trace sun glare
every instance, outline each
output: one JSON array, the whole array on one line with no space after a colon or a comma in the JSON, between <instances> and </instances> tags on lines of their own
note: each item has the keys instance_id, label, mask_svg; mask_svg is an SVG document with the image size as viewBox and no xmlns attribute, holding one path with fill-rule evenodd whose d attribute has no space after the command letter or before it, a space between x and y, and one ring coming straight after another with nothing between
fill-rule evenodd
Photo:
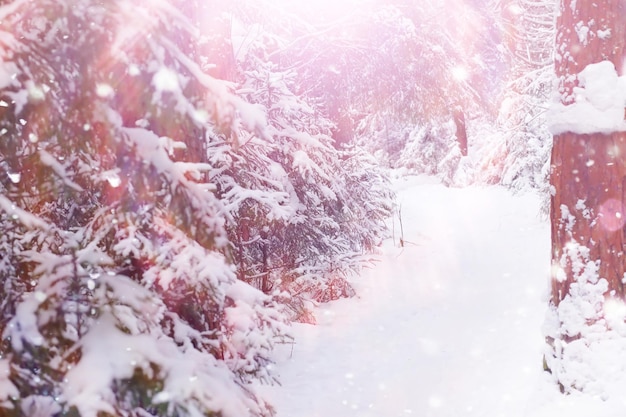
<instances>
[{"instance_id":1,"label":"sun glare","mask_svg":"<svg viewBox=\"0 0 626 417\"><path fill-rule=\"evenodd\" d=\"M308 0L274 0L276 5L286 10L290 10L294 12L312 23L327 23L341 18L363 9L363 7L372 4L374 0L318 0L314 1Z\"/></svg>"},{"instance_id":2,"label":"sun glare","mask_svg":"<svg viewBox=\"0 0 626 417\"><path fill-rule=\"evenodd\" d=\"M452 76L455 81L460 82L466 81L469 77L469 73L467 69L465 67L461 66L456 66L451 69Z\"/></svg>"}]
</instances>

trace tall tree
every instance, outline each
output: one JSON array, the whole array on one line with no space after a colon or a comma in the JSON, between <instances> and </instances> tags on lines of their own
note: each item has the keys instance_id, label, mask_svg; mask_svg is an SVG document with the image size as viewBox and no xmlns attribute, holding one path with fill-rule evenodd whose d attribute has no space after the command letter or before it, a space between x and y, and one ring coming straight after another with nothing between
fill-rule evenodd
<instances>
[{"instance_id":1,"label":"tall tree","mask_svg":"<svg viewBox=\"0 0 626 417\"><path fill-rule=\"evenodd\" d=\"M551 204L552 264L552 286L547 333L550 349L545 362L565 392L572 390L603 391L603 378L621 366L613 363L604 366L596 360L607 346L624 342L624 282L626 269L624 225L626 200L626 135L624 127L624 93L619 76L623 75L626 41L626 4L620 0L607 0L600 5L591 1L568 1L561 1L561 12L558 19L555 62L560 103L554 105L550 116L554 139L551 158L551 182L553 193Z\"/></svg>"},{"instance_id":2,"label":"tall tree","mask_svg":"<svg viewBox=\"0 0 626 417\"><path fill-rule=\"evenodd\" d=\"M391 196L384 176L371 162L365 153L352 149L337 149L331 135L333 123L324 116L315 101L305 95L294 93L302 86L295 69L281 69L280 62L275 62L275 51L282 51L282 37L258 28L255 35L239 52L242 82L239 90L244 98L264 111L267 122L266 137L249 136L241 137L237 149L220 146L226 152L221 156L218 151L211 163L214 168L218 194L222 195L227 210L226 225L240 279L250 283L268 295L279 290L291 294L287 303L294 319L311 320L306 307L309 300L326 301L353 293L346 279L347 274L358 270L363 262L363 256L379 243L385 232L384 222L391 208ZM368 166L368 175L363 175L363 169Z\"/></svg>"},{"instance_id":3,"label":"tall tree","mask_svg":"<svg viewBox=\"0 0 626 417\"><path fill-rule=\"evenodd\" d=\"M503 26L507 28L503 44L512 60L512 67L509 74L510 78L500 110L498 120L498 127L504 134L497 136L502 139L486 153L486 162L481 163L485 169L479 173L486 182L498 182L515 190L534 188L544 191L547 196L550 149L552 138L547 126L546 109L552 95L554 72L554 55L555 19L558 6L558 0L513 0L504 3L501 11Z\"/></svg>"},{"instance_id":4,"label":"tall tree","mask_svg":"<svg viewBox=\"0 0 626 417\"><path fill-rule=\"evenodd\" d=\"M247 383L254 379L273 380L267 365L272 344L284 331L284 322L272 299L237 279L229 263L228 239L223 220L224 203L215 192L215 181L207 174L213 148L206 149L227 131L262 130L263 121L252 107L228 91L228 85L202 72L192 53L198 41L191 21L170 1L154 1L146 8L141 2L80 0L65 1L43 0L36 2L4 2L0 10L0 115L0 326L0 416L40 415L121 416L263 416L271 410Z\"/></svg>"}]
</instances>

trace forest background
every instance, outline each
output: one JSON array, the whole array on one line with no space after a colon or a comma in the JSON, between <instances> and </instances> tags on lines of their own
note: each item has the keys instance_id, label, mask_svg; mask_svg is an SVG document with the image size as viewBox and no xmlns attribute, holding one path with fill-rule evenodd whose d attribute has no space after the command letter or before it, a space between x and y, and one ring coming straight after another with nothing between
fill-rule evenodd
<instances>
[{"instance_id":1,"label":"forest background","mask_svg":"<svg viewBox=\"0 0 626 417\"><path fill-rule=\"evenodd\" d=\"M316 320L310 312L317 303L354 295L350 282L389 234L386 220L401 213L389 186L390 172L434 175L450 186L501 184L516 190L537 190L547 198L550 137L544 115L552 90L556 3L552 1L370 1L329 6L330 2L126 0L13 0L0 5L0 335L0 415L133 416L160 415L265 416L273 410L252 388L250 381L277 382L269 360L274 345L289 340L289 322Z\"/></svg>"}]
</instances>

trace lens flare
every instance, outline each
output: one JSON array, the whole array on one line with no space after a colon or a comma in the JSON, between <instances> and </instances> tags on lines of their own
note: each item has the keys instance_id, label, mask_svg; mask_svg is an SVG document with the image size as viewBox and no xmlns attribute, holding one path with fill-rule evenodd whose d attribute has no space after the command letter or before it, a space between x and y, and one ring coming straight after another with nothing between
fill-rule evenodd
<instances>
[{"instance_id":1,"label":"lens flare","mask_svg":"<svg viewBox=\"0 0 626 417\"><path fill-rule=\"evenodd\" d=\"M622 202L616 199L609 199L600 206L599 213L599 223L606 231L614 232L623 228L625 223L624 208Z\"/></svg>"},{"instance_id":2,"label":"lens flare","mask_svg":"<svg viewBox=\"0 0 626 417\"><path fill-rule=\"evenodd\" d=\"M460 82L466 81L469 77L469 73L467 69L465 67L461 66L456 66L451 69L452 76L455 81Z\"/></svg>"}]
</instances>

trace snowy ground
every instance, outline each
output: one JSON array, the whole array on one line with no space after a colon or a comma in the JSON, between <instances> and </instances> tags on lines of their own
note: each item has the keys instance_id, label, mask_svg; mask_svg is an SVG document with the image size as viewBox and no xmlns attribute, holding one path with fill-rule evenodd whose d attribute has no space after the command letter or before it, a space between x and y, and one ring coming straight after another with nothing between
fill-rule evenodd
<instances>
[{"instance_id":1,"label":"snowy ground","mask_svg":"<svg viewBox=\"0 0 626 417\"><path fill-rule=\"evenodd\" d=\"M400 180L397 184L406 244L404 248L397 247L399 231L396 224L396 244L390 241L385 244L378 264L357 280L358 298L338 301L324 306L317 311L318 325L295 325L296 344L280 346L276 358L282 386L261 388L277 409L277 417L396 417L405 416L601 417L623 416L624 400L603 401L581 395L562 396L542 368L543 338L541 328L545 314L549 264L549 223L539 217L539 197L532 195L514 196L498 187L450 189L424 177Z\"/></svg>"}]
</instances>

